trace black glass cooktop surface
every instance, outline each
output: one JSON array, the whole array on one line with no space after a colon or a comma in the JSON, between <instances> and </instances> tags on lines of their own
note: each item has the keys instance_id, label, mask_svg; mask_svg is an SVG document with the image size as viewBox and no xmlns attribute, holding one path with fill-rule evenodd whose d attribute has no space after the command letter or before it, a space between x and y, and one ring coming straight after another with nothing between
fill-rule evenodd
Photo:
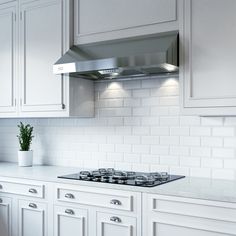
<instances>
[{"instance_id":1,"label":"black glass cooktop surface","mask_svg":"<svg viewBox=\"0 0 236 236\"><path fill-rule=\"evenodd\" d=\"M166 172L149 172L151 173L143 172L121 171L112 168L104 169L106 168L101 168L101 169L90 171L84 170L86 171L81 171L78 173L60 176L57 177L59 178L82 181L87 181L101 183L117 184L134 186L147 187L152 187L160 185L174 181L185 177L186 176L178 175L170 175Z\"/></svg>"}]
</instances>

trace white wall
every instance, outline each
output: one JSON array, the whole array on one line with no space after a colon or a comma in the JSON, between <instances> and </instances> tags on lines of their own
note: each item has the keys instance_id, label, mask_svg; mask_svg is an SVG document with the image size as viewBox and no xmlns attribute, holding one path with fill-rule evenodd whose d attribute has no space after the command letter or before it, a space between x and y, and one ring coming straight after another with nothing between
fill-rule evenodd
<instances>
[{"instance_id":1,"label":"white wall","mask_svg":"<svg viewBox=\"0 0 236 236\"><path fill-rule=\"evenodd\" d=\"M184 117L179 114L179 96L178 80L173 78L164 79L156 78L151 78L142 80L96 83L96 118L90 119L34 119L22 120L35 126L35 136L33 148L35 152L35 162L38 163L95 168L100 167L114 167L118 169L149 171L170 171L171 173L205 177L229 179L236 179L236 158L235 154L236 140L235 128L236 124L236 118L230 117L204 118L196 117ZM18 131L16 127L20 119L2 119L0 123L0 155L2 161L17 161L17 152L18 146L16 135Z\"/></svg>"}]
</instances>

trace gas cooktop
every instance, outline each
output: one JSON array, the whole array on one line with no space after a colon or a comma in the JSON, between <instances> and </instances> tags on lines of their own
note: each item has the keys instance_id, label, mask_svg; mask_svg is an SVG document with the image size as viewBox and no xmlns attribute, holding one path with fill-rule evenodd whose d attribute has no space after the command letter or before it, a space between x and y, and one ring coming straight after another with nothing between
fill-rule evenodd
<instances>
[{"instance_id":1,"label":"gas cooktop","mask_svg":"<svg viewBox=\"0 0 236 236\"><path fill-rule=\"evenodd\" d=\"M152 187L156 186L177 180L185 177L186 176L176 175L170 175L166 172L152 172L148 173L142 172L122 171L116 170L112 168L104 169L106 168L101 168L101 169L90 171L84 170L86 171L81 171L78 173L60 176L58 176L58 178L69 179L73 180L88 181L102 183L118 184L135 186L146 187Z\"/></svg>"}]
</instances>

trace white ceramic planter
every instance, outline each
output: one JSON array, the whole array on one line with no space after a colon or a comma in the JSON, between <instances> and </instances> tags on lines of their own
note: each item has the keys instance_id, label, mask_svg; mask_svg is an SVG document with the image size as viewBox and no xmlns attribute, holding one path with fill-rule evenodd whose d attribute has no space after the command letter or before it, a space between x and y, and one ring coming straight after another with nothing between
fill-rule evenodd
<instances>
[{"instance_id":1,"label":"white ceramic planter","mask_svg":"<svg viewBox=\"0 0 236 236\"><path fill-rule=\"evenodd\" d=\"M18 151L18 165L21 167L28 167L32 166L33 162L33 152L32 150L30 151Z\"/></svg>"}]
</instances>

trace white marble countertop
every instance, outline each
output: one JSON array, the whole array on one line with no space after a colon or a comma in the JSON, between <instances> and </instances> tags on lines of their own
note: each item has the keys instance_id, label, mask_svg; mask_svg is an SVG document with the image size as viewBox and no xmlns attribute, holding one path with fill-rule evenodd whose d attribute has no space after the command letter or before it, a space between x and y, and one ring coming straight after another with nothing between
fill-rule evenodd
<instances>
[{"instance_id":1,"label":"white marble countertop","mask_svg":"<svg viewBox=\"0 0 236 236\"><path fill-rule=\"evenodd\" d=\"M75 173L80 171L80 169L67 167L49 166L18 167L17 164L2 162L0 162L0 177L8 177L20 179L27 179L32 180L52 182L73 184L77 185L95 187L99 187L109 189L114 189L148 193L165 195L185 197L228 202L232 202L236 203L236 181L217 180L213 180L205 178L194 178L188 177L166 184L150 188L130 186L120 185L101 183L82 181L60 179L56 176Z\"/></svg>"}]
</instances>

